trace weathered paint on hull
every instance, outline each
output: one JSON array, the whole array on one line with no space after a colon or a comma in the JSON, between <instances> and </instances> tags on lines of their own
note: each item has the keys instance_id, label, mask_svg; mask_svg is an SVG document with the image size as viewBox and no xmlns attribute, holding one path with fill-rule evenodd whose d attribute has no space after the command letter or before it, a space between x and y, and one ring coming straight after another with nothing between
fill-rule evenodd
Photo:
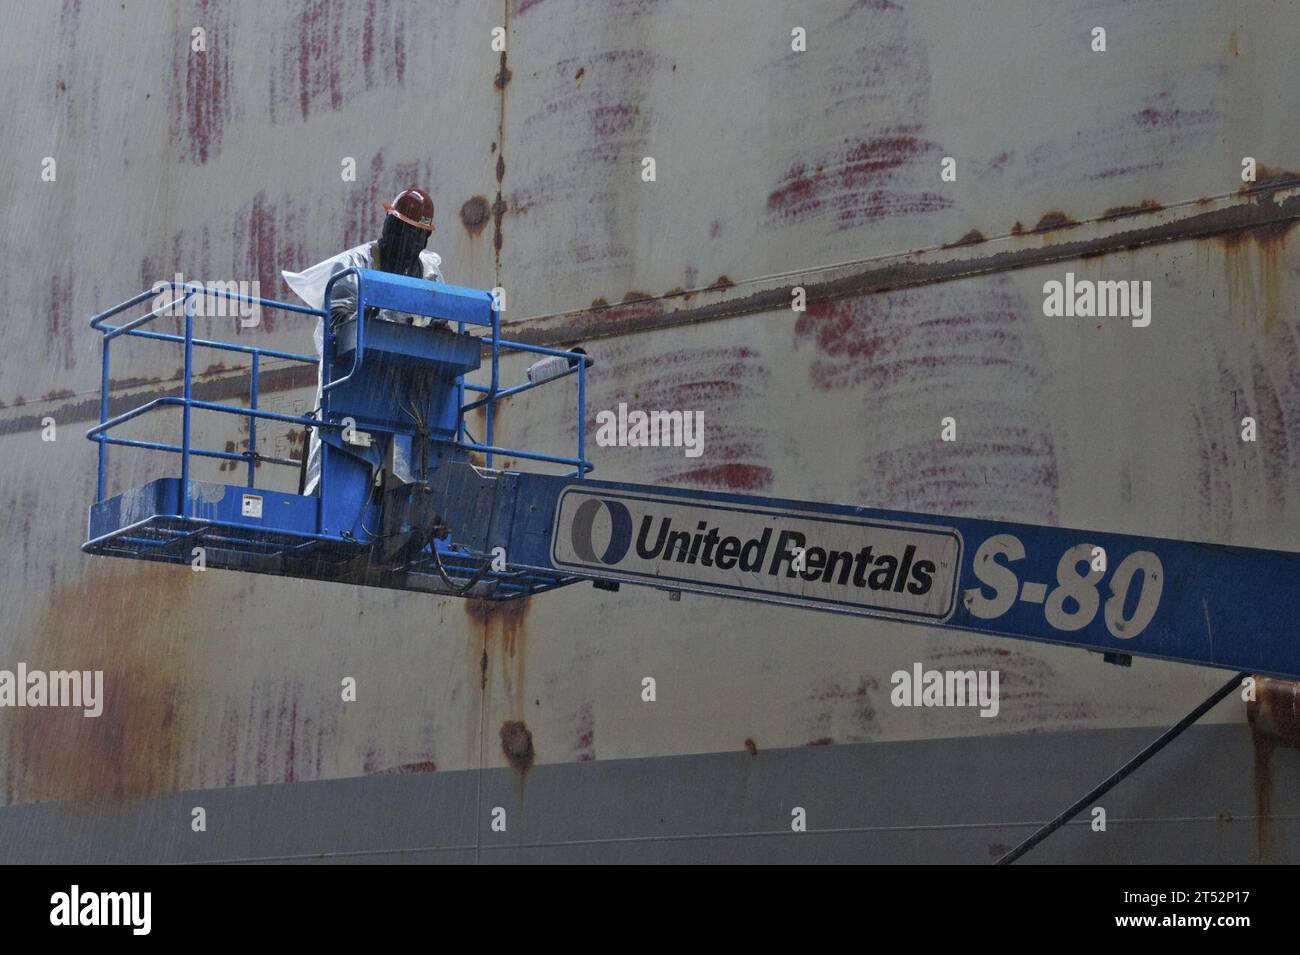
<instances>
[{"instance_id":1,"label":"weathered paint on hull","mask_svg":"<svg viewBox=\"0 0 1300 955\"><path fill-rule=\"evenodd\" d=\"M251 3L143 7L32 4L0 38L0 73L16 102L0 165L8 334L0 392L0 504L9 516L0 665L103 668L109 697L102 719L56 710L0 710L3 822L39 819L24 857L91 858L98 829L124 824L139 797L329 779L336 806L402 775L501 769L518 791L529 839L584 838L560 823L562 800L522 800L534 781L583 761L643 760L637 774L681 780L715 765L676 756L784 752L830 807L852 803L878 744L937 780L942 739L1002 762L1032 732L1069 747L1077 732L1116 742L1081 748L1074 784L1104 777L1145 727L1169 725L1222 680L1220 674L1141 661L1125 671L1080 652L663 594L572 589L505 607L87 558L77 550L94 487L94 447L79 436L97 413L98 352L83 319L180 269L188 278L261 281L263 294L287 298L277 270L304 266L372 234L389 193L420 181L438 202L437 248L452 282L508 289L507 317L522 338L586 343L597 360L588 406L701 407L710 430L703 459L667 449L595 449L599 476L1300 550L1297 180L1300 147L1280 117L1296 80L1297 4L1250 3L941 4L612 3L597 10L564 1L419 4L313 4L304 15ZM1294 858L1294 750L1251 742L1239 701L1216 708L1195 752L1245 771L1264 820L1248 838L1198 839L1208 858ZM1071 270L1082 277L1151 279L1156 311L1150 328L1042 316L1042 284ZM888 675L913 663L1002 670L1002 714L892 708ZM509 405L497 425L502 441L571 443L569 408L540 393ZM179 353L139 346L114 354L117 400L174 386ZM1034 794L1015 819L1049 817L1076 794L1027 786L1019 772L985 769L979 784L994 800ZM913 800L885 802L872 826L958 823L965 797L955 785L924 814ZM740 830L763 829L723 771L699 792ZM377 847L383 823L318 829L317 852ZM267 407L302 411L311 380L271 367ZM286 318L239 334L298 351L310 348L307 325ZM122 489L158 475L159 461L115 450L111 482ZM1208 811L1251 815L1235 782L1208 776ZM243 369L212 363L202 387L242 395ZM658 832L611 813L591 838ZM237 449L248 435L203 418L203 439ZM302 437L265 429L263 453L297 454ZM69 836L57 812L32 805L67 804L87 823ZM962 855L960 836L937 835L929 858ZM1238 177L1243 154L1264 166L1252 189ZM1108 26L1109 53L1087 50L1092 25ZM1258 444L1237 439L1244 414L1260 419ZM809 311L788 310L790 285L809 289ZM958 418L959 442L937 441L942 416ZM939 181L942 156L959 157L957 183ZM809 52L790 53L791 27L808 29ZM342 677L358 679L358 702L339 703ZM38 180L42 157L57 158L57 183ZM489 49L495 25L509 29L505 56ZM659 702L640 701L642 677L657 678ZM192 27L207 29L208 52L190 53ZM645 155L656 157L658 182L639 179ZM343 157L357 160L357 182L340 181ZM58 422L58 441L39 440L45 416ZM292 489L295 473L258 475Z\"/></svg>"}]
</instances>

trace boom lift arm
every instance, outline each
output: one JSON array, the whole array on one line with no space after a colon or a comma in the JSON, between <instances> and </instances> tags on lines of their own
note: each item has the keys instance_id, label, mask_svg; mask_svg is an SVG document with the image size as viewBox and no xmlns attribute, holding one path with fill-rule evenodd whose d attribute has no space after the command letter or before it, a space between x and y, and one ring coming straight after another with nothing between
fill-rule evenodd
<instances>
[{"instance_id":1,"label":"boom lift arm","mask_svg":"<svg viewBox=\"0 0 1300 955\"><path fill-rule=\"evenodd\" d=\"M1127 535L592 480L583 438L587 354L506 341L489 293L365 270L347 270L357 275L359 316L335 329L326 318L324 393L318 419L269 412L257 407L261 358L316 363L316 358L193 337L196 297L235 294L171 285L175 298L120 326L106 321L156 293L145 292L90 321L105 336L100 423L87 434L101 449L97 500L91 507L86 552L186 563L200 546L208 566L503 601L587 580L610 591L625 583L1083 647L1120 660L1136 655L1293 678L1300 677L1300 643L1291 634L1300 613L1300 554ZM568 376L577 379L578 449L573 458L493 445L493 409L498 400ZM172 342L185 351L184 391L109 417L109 344L125 334ZM322 477L316 496L254 488L257 463L283 463L256 454L256 423L265 419L318 427L322 436ZM194 347L240 352L252 357L248 408L195 399L191 381ZM122 445L181 455L181 473L109 498L104 491L107 446ZM189 422L194 410L247 417L251 450L242 453L194 447ZM182 408L182 445L124 439L110 433L125 422L167 404ZM503 387L498 363L503 349L537 353L561 374ZM190 478L191 456L247 462L246 485L215 484ZM417 328L368 318L367 306L447 320L457 331ZM408 436L419 467L416 481L397 481L389 465L397 436ZM497 453L573 468L564 475L493 469ZM146 331L143 327L174 305L184 307L185 335ZM465 415L483 407L488 430L481 445L466 435ZM327 317L329 294L323 311L244 296L261 307ZM467 381L487 353L491 363L485 386Z\"/></svg>"}]
</instances>

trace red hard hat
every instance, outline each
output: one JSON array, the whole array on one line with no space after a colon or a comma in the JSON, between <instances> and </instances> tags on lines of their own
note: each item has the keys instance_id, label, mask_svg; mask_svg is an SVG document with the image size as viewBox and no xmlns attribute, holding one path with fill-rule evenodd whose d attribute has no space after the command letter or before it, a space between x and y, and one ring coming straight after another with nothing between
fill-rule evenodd
<instances>
[{"instance_id":1,"label":"red hard hat","mask_svg":"<svg viewBox=\"0 0 1300 955\"><path fill-rule=\"evenodd\" d=\"M383 202L383 207L388 213L413 226L429 231L434 231L434 204L427 192L418 188L412 188L399 193L391 203Z\"/></svg>"}]
</instances>

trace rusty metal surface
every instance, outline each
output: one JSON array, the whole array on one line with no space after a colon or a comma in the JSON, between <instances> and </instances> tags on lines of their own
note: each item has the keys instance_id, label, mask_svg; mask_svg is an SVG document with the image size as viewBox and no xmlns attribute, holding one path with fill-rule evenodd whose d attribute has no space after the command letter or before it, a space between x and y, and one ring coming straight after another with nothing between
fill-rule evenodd
<instances>
[{"instance_id":1,"label":"rusty metal surface","mask_svg":"<svg viewBox=\"0 0 1300 955\"><path fill-rule=\"evenodd\" d=\"M483 3L307 3L302 8L200 1L131 8L70 0L61 4L10 0L11 21L22 25L0 37L0 59L7 88L33 105L10 116L0 185L8 216L0 247L7 262L30 264L6 274L9 301L27 314L44 361L7 364L0 397L8 405L61 391L86 392L97 377L98 342L84 331L84 319L179 271L190 281L258 281L267 298L290 298L279 270L301 268L377 235L384 201L409 182L421 182L436 196L438 230L433 244L448 262L448 280L492 288L496 268L491 248L460 225L460 204L495 185L492 160L497 99L494 58L469 56L465 37L488 37L501 12ZM114 363L114 376L151 380L175 377L180 354L141 346ZM266 315L256 339L301 351L310 349L310 325L303 318ZM40 162L46 155L57 159L57 182L40 182ZM238 333L235 319L214 319L216 338ZM207 30L207 52L191 52L191 30ZM229 356L197 353L196 365L231 363ZM355 159L356 182L342 181L343 158ZM455 112L439 123L440 104L455 99Z\"/></svg>"},{"instance_id":2,"label":"rusty metal surface","mask_svg":"<svg viewBox=\"0 0 1300 955\"><path fill-rule=\"evenodd\" d=\"M1145 3L1140 9L1117 2L1045 5L1024 0L843 4L618 2L591 10L576 0L517 3L512 56L522 66L506 95L509 201L507 255L511 282L527 290L527 314L545 314L608 302L932 248L978 234L993 237L1097 218L1111 212L1220 196L1237 191L1242 154L1276 170L1300 170L1300 148L1276 116L1292 79L1278 18L1297 12L1294 4ZM1094 24L1108 26L1108 53L1090 53L1085 39ZM558 43L548 25L580 17L585 27ZM659 181L644 184L638 174L643 156L656 158ZM959 157L956 183L938 180L943 156ZM790 53L791 27L808 30L808 52Z\"/></svg>"},{"instance_id":3,"label":"rusty metal surface","mask_svg":"<svg viewBox=\"0 0 1300 955\"><path fill-rule=\"evenodd\" d=\"M1247 707L1248 718L1254 731L1295 747L1300 747L1300 683L1262 677L1257 679L1257 696Z\"/></svg>"},{"instance_id":4,"label":"rusty metal surface","mask_svg":"<svg viewBox=\"0 0 1300 955\"><path fill-rule=\"evenodd\" d=\"M259 279L264 294L287 296L277 271L314 262L376 231L379 199L418 180L434 194L445 275L458 284L507 287L513 333L533 341L593 343L589 406L701 407L710 431L703 459L664 449L594 448L600 476L1300 550L1300 252L1294 239L1300 147L1286 122L1300 23L1298 3L952 3L694 4L665 0L308 4L302 13L254 3L175 3L165 10L69 2L7 5L23 27L0 34L0 77L17 103L1 152L0 286L12 318L0 375L0 496L13 552L0 564L0 663L104 668L110 703L98 721L53 710L0 711L0 802L13 807L53 801L110 815L143 794L502 767L523 781L556 764L845 745L1004 738L1010 754L1020 733L1119 732L1171 723L1220 680L1217 674L1143 661L1124 671L1085 653L647 592L570 589L506 608L83 557L77 549L94 489L94 448L79 436L97 411L98 344L83 320L159 278ZM1003 671L1002 718L890 707L888 675L914 661ZM1043 317L1041 284L1070 270L1091 277L1151 279L1156 311L1149 329ZM1271 780L1292 778L1300 753L1271 741L1240 752L1254 759L1258 857L1293 858ZM497 425L502 442L572 441L567 409L543 392L510 403ZM180 354L155 346L114 357L120 406L175 388ZM309 378L271 366L264 404L285 411L312 397ZM309 351L307 323L286 318L243 333L256 342ZM199 388L226 401L242 395L242 372L217 356ZM156 462L115 450L111 482L122 489L157 475ZM203 438L237 451L248 435L200 417ZM1245 706L1224 704L1212 718L1243 730L1223 745L1245 747ZM1101 70L1086 45L1094 21L1107 24L1111 46ZM302 437L266 429L263 453L297 454ZM1258 157L1261 181L1242 189L1240 156ZM1236 440L1242 415L1260 417L1259 443ZM946 414L959 419L955 446L933 440ZM187 51L192 26L209 29L205 59ZM942 156L959 157L958 182L939 181ZM789 52L793 25L808 28L809 52ZM809 290L808 312L789 311L792 284ZM656 676L660 702L641 703L640 679ZM340 704L342 677L358 678L358 703ZM58 183L37 178L45 155L58 158ZM495 25L509 28L506 55L489 49ZM658 160L658 182L639 180L644 155ZM340 181L344 156L357 158L357 182ZM58 441L39 440L46 415L59 422Z\"/></svg>"},{"instance_id":5,"label":"rusty metal surface","mask_svg":"<svg viewBox=\"0 0 1300 955\"><path fill-rule=\"evenodd\" d=\"M1300 217L1300 179L1289 175L1236 194L1172 207L1134 208L1085 222L1062 223L1043 231L1018 232L991 239L973 232L959 242L937 248L713 285L709 287L640 296L615 304L607 303L524 319L511 326L514 338L540 344L575 341L662 329L683 324L790 307L793 288L803 289L807 304L814 305L849 297L1104 255L1194 238L1214 238L1236 248L1256 241L1274 257ZM1272 297L1269 307L1275 310L1283 304L1277 292L1277 262L1268 262L1264 279Z\"/></svg>"}]
</instances>

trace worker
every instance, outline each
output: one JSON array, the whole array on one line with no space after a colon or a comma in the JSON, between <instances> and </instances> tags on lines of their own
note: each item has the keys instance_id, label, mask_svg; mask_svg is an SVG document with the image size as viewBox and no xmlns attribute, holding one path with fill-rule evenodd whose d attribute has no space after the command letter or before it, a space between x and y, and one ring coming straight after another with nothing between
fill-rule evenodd
<instances>
[{"instance_id":1,"label":"worker","mask_svg":"<svg viewBox=\"0 0 1300 955\"><path fill-rule=\"evenodd\" d=\"M411 188L400 192L391 202L381 203L387 213L380 238L349 249L298 273L282 272L283 277L291 289L310 307L323 311L326 287L331 277L349 268L373 269L443 283L440 256L425 248L434 226L434 204L425 189ZM353 318L357 305L357 284L355 275L349 275L335 283L331 291L330 313L335 325ZM311 428L304 493L314 494L320 474L320 439L316 428ZM394 442L394 473L410 481L411 437L398 435ZM368 309L371 318L429 327L432 321L429 317L379 310L373 313ZM318 366L318 380L314 414L319 412L322 399L324 369L322 361ZM323 354L323 321L317 319L314 340L317 355Z\"/></svg>"}]
</instances>

